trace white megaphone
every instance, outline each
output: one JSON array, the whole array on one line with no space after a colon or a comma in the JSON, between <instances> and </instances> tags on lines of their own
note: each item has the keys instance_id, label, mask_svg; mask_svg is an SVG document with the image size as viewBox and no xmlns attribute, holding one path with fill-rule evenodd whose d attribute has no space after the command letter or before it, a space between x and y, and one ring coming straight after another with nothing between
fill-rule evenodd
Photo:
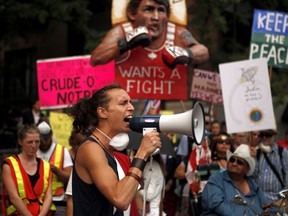
<instances>
[{"instance_id":1,"label":"white megaphone","mask_svg":"<svg viewBox=\"0 0 288 216\"><path fill-rule=\"evenodd\" d=\"M202 105L198 101L194 106L192 110L183 113L170 115L149 115L135 116L129 120L129 126L131 130L136 132L143 133L148 129L153 129L159 132L168 133L177 133L189 136L194 139L196 144L201 145L204 135L205 125L204 110Z\"/></svg>"}]
</instances>

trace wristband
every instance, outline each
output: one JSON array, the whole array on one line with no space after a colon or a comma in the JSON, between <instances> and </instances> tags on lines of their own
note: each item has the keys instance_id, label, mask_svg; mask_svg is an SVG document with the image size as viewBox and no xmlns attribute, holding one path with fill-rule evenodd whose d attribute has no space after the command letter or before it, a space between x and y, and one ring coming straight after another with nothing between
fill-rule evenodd
<instances>
[{"instance_id":1,"label":"wristband","mask_svg":"<svg viewBox=\"0 0 288 216\"><path fill-rule=\"evenodd\" d=\"M142 171L142 173L145 167L146 163L146 161L144 159L138 158L134 158L131 164L131 167L135 167Z\"/></svg>"},{"instance_id":2,"label":"wristband","mask_svg":"<svg viewBox=\"0 0 288 216\"><path fill-rule=\"evenodd\" d=\"M129 176L134 178L140 185L140 189L143 189L144 185L144 183L142 179L136 174L132 172L127 172L126 176Z\"/></svg>"}]
</instances>

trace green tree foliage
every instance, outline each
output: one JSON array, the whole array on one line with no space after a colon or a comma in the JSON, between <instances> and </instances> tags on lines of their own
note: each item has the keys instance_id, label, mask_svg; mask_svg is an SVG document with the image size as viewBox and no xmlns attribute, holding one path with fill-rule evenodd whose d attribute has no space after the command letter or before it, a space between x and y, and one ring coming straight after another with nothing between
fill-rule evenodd
<instances>
[{"instance_id":1,"label":"green tree foliage","mask_svg":"<svg viewBox=\"0 0 288 216\"><path fill-rule=\"evenodd\" d=\"M287 13L288 9L288 0L272 0L266 1L244 0L194 0L193 3L188 9L188 16L191 17L189 24L198 34L201 42L208 46L210 53L210 59L213 70L218 70L218 65L222 63L248 59L249 57L251 33L253 19L254 9L281 11ZM283 103L285 94L288 90L287 84L288 78L288 69L270 68L272 70L271 83L272 94L276 103L274 104ZM188 3L191 0L187 0Z\"/></svg>"},{"instance_id":2,"label":"green tree foliage","mask_svg":"<svg viewBox=\"0 0 288 216\"><path fill-rule=\"evenodd\" d=\"M87 24L89 19L92 14L88 9L87 6L89 2L88 0L29 0L0 0L0 40L4 40L6 43L10 43L17 37L22 37L27 39L27 36L31 33L40 33L47 29L51 21L55 21L64 22L72 25L76 29L84 34L88 32L88 28Z\"/></svg>"}]
</instances>

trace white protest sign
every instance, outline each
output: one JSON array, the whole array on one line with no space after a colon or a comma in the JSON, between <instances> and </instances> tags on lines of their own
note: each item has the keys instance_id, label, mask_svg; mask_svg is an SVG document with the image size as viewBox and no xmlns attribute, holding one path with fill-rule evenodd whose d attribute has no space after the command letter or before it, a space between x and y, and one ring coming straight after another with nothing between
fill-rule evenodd
<instances>
[{"instance_id":1,"label":"white protest sign","mask_svg":"<svg viewBox=\"0 0 288 216\"><path fill-rule=\"evenodd\" d=\"M212 103L221 104L223 103L222 92L220 80L220 76L218 73L197 69L194 70L192 85L190 93L190 97L193 98L198 99Z\"/></svg>"},{"instance_id":2,"label":"white protest sign","mask_svg":"<svg viewBox=\"0 0 288 216\"><path fill-rule=\"evenodd\" d=\"M269 129L276 129L271 93L267 62L267 59L260 59L248 60L229 63L221 64L219 66L222 90L224 106L225 117L228 133L232 133L250 131Z\"/></svg>"}]
</instances>

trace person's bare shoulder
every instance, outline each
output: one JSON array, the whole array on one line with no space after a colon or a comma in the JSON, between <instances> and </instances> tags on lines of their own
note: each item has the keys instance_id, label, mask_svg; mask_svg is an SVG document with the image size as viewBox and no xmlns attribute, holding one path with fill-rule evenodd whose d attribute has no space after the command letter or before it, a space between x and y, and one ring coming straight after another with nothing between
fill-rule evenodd
<instances>
[{"instance_id":1,"label":"person's bare shoulder","mask_svg":"<svg viewBox=\"0 0 288 216\"><path fill-rule=\"evenodd\" d=\"M183 26L177 25L176 24L175 41L175 45L182 47L187 47L191 46L195 44L198 44L198 41L194 38L189 30Z\"/></svg>"},{"instance_id":2,"label":"person's bare shoulder","mask_svg":"<svg viewBox=\"0 0 288 216\"><path fill-rule=\"evenodd\" d=\"M105 40L110 40L110 39L118 41L116 40L119 40L121 38L125 37L125 33L121 25L122 24L118 24L114 26L107 32L107 33L104 39Z\"/></svg>"},{"instance_id":3,"label":"person's bare shoulder","mask_svg":"<svg viewBox=\"0 0 288 216\"><path fill-rule=\"evenodd\" d=\"M85 167L94 164L93 161L96 162L99 160L101 161L102 158L106 158L105 155L104 151L100 145L95 142L88 140L79 146L79 147L77 151L76 160L80 162L81 165L82 163Z\"/></svg>"}]
</instances>

